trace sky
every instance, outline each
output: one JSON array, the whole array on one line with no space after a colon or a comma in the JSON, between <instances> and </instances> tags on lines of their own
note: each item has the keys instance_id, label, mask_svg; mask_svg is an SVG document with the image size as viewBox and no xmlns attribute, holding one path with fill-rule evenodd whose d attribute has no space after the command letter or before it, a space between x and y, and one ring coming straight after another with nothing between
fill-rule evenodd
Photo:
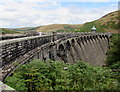
<instances>
[{"instance_id":1,"label":"sky","mask_svg":"<svg viewBox=\"0 0 120 92\"><path fill-rule=\"evenodd\" d=\"M33 27L45 25L54 24L83 24L83 23L92 21L100 18L106 14L111 12L114 11L118 10L118 4L119 0L50 0L52 1L48 0L0 0L0 28L10 28L29 27Z\"/></svg>"}]
</instances>

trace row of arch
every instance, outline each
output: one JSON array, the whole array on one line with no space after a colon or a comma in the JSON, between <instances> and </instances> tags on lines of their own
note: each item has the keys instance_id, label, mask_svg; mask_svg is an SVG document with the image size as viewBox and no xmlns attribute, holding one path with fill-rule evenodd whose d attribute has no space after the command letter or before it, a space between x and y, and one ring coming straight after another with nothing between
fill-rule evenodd
<instances>
[{"instance_id":1,"label":"row of arch","mask_svg":"<svg viewBox=\"0 0 120 92\"><path fill-rule=\"evenodd\" d=\"M59 60L62 60L69 63L74 63L79 60L85 61L91 63L89 64L98 65L102 65L104 63L106 54L107 52L108 47L109 43L109 39L107 35L100 35L98 36L87 36L72 38L66 40L61 42L57 45L57 58L58 56Z\"/></svg>"}]
</instances>

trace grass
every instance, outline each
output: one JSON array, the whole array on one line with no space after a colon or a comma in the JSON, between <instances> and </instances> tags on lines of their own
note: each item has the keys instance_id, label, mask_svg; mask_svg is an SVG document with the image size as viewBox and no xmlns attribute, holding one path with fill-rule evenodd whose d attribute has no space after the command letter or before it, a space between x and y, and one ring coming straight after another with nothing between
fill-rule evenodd
<instances>
[{"instance_id":1,"label":"grass","mask_svg":"<svg viewBox=\"0 0 120 92\"><path fill-rule=\"evenodd\" d=\"M99 23L96 23L96 21L92 21L92 22L85 23L84 25L80 27L79 32L91 32L91 29L94 25L96 28L98 33L99 32L104 32L103 27L102 29L102 25L101 27Z\"/></svg>"},{"instance_id":2,"label":"grass","mask_svg":"<svg viewBox=\"0 0 120 92\"><path fill-rule=\"evenodd\" d=\"M14 34L19 33L21 32L10 30L3 28L1 28L0 31L0 33L5 34Z\"/></svg>"}]
</instances>

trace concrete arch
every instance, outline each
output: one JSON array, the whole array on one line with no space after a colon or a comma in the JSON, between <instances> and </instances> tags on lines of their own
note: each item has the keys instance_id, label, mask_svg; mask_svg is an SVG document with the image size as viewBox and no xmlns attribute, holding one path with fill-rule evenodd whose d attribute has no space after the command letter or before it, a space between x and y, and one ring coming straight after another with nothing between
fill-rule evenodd
<instances>
[{"instance_id":1,"label":"concrete arch","mask_svg":"<svg viewBox=\"0 0 120 92\"><path fill-rule=\"evenodd\" d=\"M62 61L64 61L66 64L67 60L67 53L65 49L65 45L64 44L60 44L58 47L56 54L57 52L57 60Z\"/></svg>"},{"instance_id":2,"label":"concrete arch","mask_svg":"<svg viewBox=\"0 0 120 92\"><path fill-rule=\"evenodd\" d=\"M76 42L79 38L77 38L79 37L75 38Z\"/></svg>"},{"instance_id":3,"label":"concrete arch","mask_svg":"<svg viewBox=\"0 0 120 92\"><path fill-rule=\"evenodd\" d=\"M78 42L80 49L79 47L81 55L79 56L81 56L81 60L86 61L87 61L87 57L85 53L86 49L85 50L86 43L85 45L84 37L83 36L79 38L79 42Z\"/></svg>"},{"instance_id":4,"label":"concrete arch","mask_svg":"<svg viewBox=\"0 0 120 92\"><path fill-rule=\"evenodd\" d=\"M98 35L94 35L96 39L97 37L98 39Z\"/></svg>"},{"instance_id":5,"label":"concrete arch","mask_svg":"<svg viewBox=\"0 0 120 92\"><path fill-rule=\"evenodd\" d=\"M100 38L102 38L102 35L99 35Z\"/></svg>"},{"instance_id":6,"label":"concrete arch","mask_svg":"<svg viewBox=\"0 0 120 92\"><path fill-rule=\"evenodd\" d=\"M75 45L75 39L71 39L71 46Z\"/></svg>"},{"instance_id":7,"label":"concrete arch","mask_svg":"<svg viewBox=\"0 0 120 92\"><path fill-rule=\"evenodd\" d=\"M90 36L87 36L87 40L91 39L90 38Z\"/></svg>"},{"instance_id":8,"label":"concrete arch","mask_svg":"<svg viewBox=\"0 0 120 92\"><path fill-rule=\"evenodd\" d=\"M92 42L96 42L95 41L96 38L93 36L89 37L91 38Z\"/></svg>"},{"instance_id":9,"label":"concrete arch","mask_svg":"<svg viewBox=\"0 0 120 92\"><path fill-rule=\"evenodd\" d=\"M69 40L67 40L66 45L66 49L69 50L70 50L70 48L71 44Z\"/></svg>"},{"instance_id":10,"label":"concrete arch","mask_svg":"<svg viewBox=\"0 0 120 92\"><path fill-rule=\"evenodd\" d=\"M89 36L89 40L92 40L93 39L92 36Z\"/></svg>"},{"instance_id":11,"label":"concrete arch","mask_svg":"<svg viewBox=\"0 0 120 92\"><path fill-rule=\"evenodd\" d=\"M76 41L79 45L80 44L81 38L82 37L78 37L77 39L76 37Z\"/></svg>"},{"instance_id":12,"label":"concrete arch","mask_svg":"<svg viewBox=\"0 0 120 92\"><path fill-rule=\"evenodd\" d=\"M87 36L85 36L83 38L85 42L87 40Z\"/></svg>"},{"instance_id":13,"label":"concrete arch","mask_svg":"<svg viewBox=\"0 0 120 92\"><path fill-rule=\"evenodd\" d=\"M108 36L109 35L104 35L104 38L109 39Z\"/></svg>"},{"instance_id":14,"label":"concrete arch","mask_svg":"<svg viewBox=\"0 0 120 92\"><path fill-rule=\"evenodd\" d=\"M67 45L65 45L66 47L66 55L67 63L74 63L75 61L74 60L73 51L72 53L72 48L71 39L70 39L68 40L67 40L65 44Z\"/></svg>"},{"instance_id":15,"label":"concrete arch","mask_svg":"<svg viewBox=\"0 0 120 92\"><path fill-rule=\"evenodd\" d=\"M104 51L106 54L109 46L109 39L107 35L104 35L104 38L103 36L102 40L104 44Z\"/></svg>"},{"instance_id":16,"label":"concrete arch","mask_svg":"<svg viewBox=\"0 0 120 92\"><path fill-rule=\"evenodd\" d=\"M85 37L81 37L80 40L81 44L82 42L84 46L85 44L86 37L85 39Z\"/></svg>"},{"instance_id":17,"label":"concrete arch","mask_svg":"<svg viewBox=\"0 0 120 92\"><path fill-rule=\"evenodd\" d=\"M87 44L87 39L88 41L87 36L85 36L82 38L84 40L82 42L85 47Z\"/></svg>"},{"instance_id":18,"label":"concrete arch","mask_svg":"<svg viewBox=\"0 0 120 92\"><path fill-rule=\"evenodd\" d=\"M91 37L96 41L98 36L94 35Z\"/></svg>"},{"instance_id":19,"label":"concrete arch","mask_svg":"<svg viewBox=\"0 0 120 92\"><path fill-rule=\"evenodd\" d=\"M61 44L58 46L58 50L63 51L65 48L63 44Z\"/></svg>"}]
</instances>

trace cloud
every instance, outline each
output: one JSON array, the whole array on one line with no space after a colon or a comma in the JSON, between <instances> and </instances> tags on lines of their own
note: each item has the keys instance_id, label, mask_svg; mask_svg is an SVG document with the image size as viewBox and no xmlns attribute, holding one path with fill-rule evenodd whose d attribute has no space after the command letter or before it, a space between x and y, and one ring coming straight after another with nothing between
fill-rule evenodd
<instances>
[{"instance_id":1,"label":"cloud","mask_svg":"<svg viewBox=\"0 0 120 92\"><path fill-rule=\"evenodd\" d=\"M32 26L36 26L52 24L71 24L79 24L90 21L97 19L106 14L117 9L118 8L114 5L107 7L90 8L75 6L76 7L71 6L67 7L60 4L62 3L58 2L39 2L41 3L35 2L19 2L20 0L16 2L13 0L3 0L1 1L0 2L0 12L3 14L0 14L0 27L21 27Z\"/></svg>"}]
</instances>

